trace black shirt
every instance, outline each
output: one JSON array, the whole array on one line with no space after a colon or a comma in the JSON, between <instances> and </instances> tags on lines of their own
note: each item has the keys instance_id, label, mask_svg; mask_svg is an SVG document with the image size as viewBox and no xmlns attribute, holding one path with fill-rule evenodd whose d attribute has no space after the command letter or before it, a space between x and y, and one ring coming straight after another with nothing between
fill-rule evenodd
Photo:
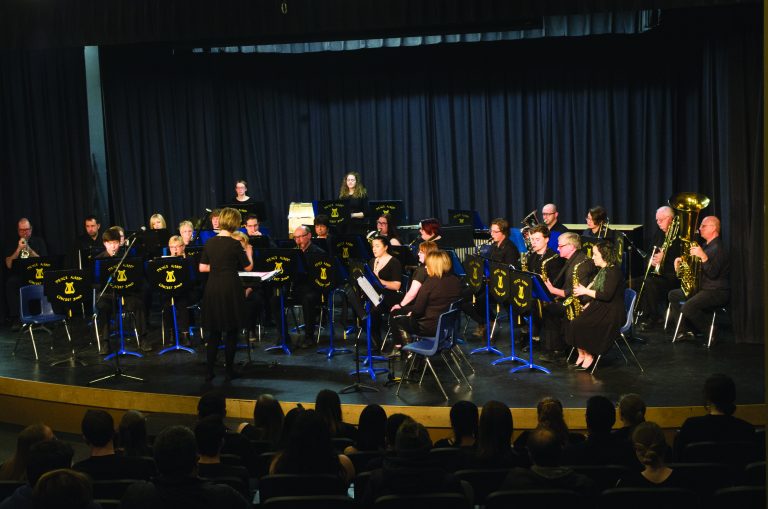
<instances>
[{"instance_id":1,"label":"black shirt","mask_svg":"<svg viewBox=\"0 0 768 509\"><path fill-rule=\"evenodd\" d=\"M728 290L730 287L730 264L729 257L721 238L718 236L702 247L709 260L701 264L701 276L699 290Z\"/></svg>"},{"instance_id":2,"label":"black shirt","mask_svg":"<svg viewBox=\"0 0 768 509\"><path fill-rule=\"evenodd\" d=\"M489 256L491 261L510 265L519 266L520 262L520 253L513 243L506 237L498 246L495 242L491 245Z\"/></svg>"}]
</instances>

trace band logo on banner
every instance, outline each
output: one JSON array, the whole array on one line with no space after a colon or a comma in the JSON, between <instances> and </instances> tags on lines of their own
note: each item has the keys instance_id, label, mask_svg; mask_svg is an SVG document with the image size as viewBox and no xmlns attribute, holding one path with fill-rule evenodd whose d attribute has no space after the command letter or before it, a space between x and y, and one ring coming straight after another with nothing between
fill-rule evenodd
<instances>
[{"instance_id":1,"label":"band logo on banner","mask_svg":"<svg viewBox=\"0 0 768 509\"><path fill-rule=\"evenodd\" d=\"M530 277L522 274L516 273L513 277L511 283L513 291L513 295L512 302L518 312L523 314L529 311L531 300L532 302L532 282Z\"/></svg>"},{"instance_id":2,"label":"band logo on banner","mask_svg":"<svg viewBox=\"0 0 768 509\"><path fill-rule=\"evenodd\" d=\"M170 291L177 290L183 285L181 273L184 269L183 264L178 262L168 262L164 263L157 263L152 267L155 272L155 280L159 288L163 290Z\"/></svg>"},{"instance_id":3,"label":"band logo on banner","mask_svg":"<svg viewBox=\"0 0 768 509\"><path fill-rule=\"evenodd\" d=\"M290 264L291 260L290 257L283 255L271 255L264 259L267 266L271 267L271 269L266 271L277 271L278 273L271 280L277 283L282 283L288 281L291 275L284 271L284 264Z\"/></svg>"},{"instance_id":4,"label":"band logo on banner","mask_svg":"<svg viewBox=\"0 0 768 509\"><path fill-rule=\"evenodd\" d=\"M350 257L350 249L354 246L353 242L347 240L343 240L335 243L336 252L340 254L341 259L346 262Z\"/></svg>"},{"instance_id":5,"label":"band logo on banner","mask_svg":"<svg viewBox=\"0 0 768 509\"><path fill-rule=\"evenodd\" d=\"M474 255L470 255L466 257L464 265L466 269L468 285L476 292L481 290L483 285L484 267L484 259Z\"/></svg>"},{"instance_id":6,"label":"band logo on banner","mask_svg":"<svg viewBox=\"0 0 768 509\"><path fill-rule=\"evenodd\" d=\"M39 285L43 284L45 271L52 269L53 265L50 261L41 260L32 262L27 265L25 271L25 283L31 285Z\"/></svg>"},{"instance_id":7,"label":"band logo on banner","mask_svg":"<svg viewBox=\"0 0 768 509\"><path fill-rule=\"evenodd\" d=\"M80 273L69 273L53 279L51 290L57 301L68 304L76 304L80 302L84 299L84 292L76 290L76 286L81 287L87 283L84 276Z\"/></svg>"},{"instance_id":8,"label":"band logo on banner","mask_svg":"<svg viewBox=\"0 0 768 509\"><path fill-rule=\"evenodd\" d=\"M506 265L498 264L492 264L490 281L492 282L491 290L497 302L501 303L505 303L509 302L510 293L509 280L510 271Z\"/></svg>"},{"instance_id":9,"label":"band logo on banner","mask_svg":"<svg viewBox=\"0 0 768 509\"><path fill-rule=\"evenodd\" d=\"M136 280L128 278L128 272L139 270L139 266L134 262L125 261L120 269L118 269L113 280L110 284L113 289L120 291L130 289L136 286ZM117 264L115 264L107 269L110 273L115 271Z\"/></svg>"},{"instance_id":10,"label":"band logo on banner","mask_svg":"<svg viewBox=\"0 0 768 509\"><path fill-rule=\"evenodd\" d=\"M318 260L313 265L314 278L313 279L314 284L319 288L323 290L328 289L331 285L331 281L328 274L331 267L331 262L324 260Z\"/></svg>"}]
</instances>

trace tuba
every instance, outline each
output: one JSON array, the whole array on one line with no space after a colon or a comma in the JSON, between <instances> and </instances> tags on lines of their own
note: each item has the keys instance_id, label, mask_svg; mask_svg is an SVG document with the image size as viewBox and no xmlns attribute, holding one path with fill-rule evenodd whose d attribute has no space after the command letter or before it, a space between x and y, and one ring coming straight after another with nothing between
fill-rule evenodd
<instances>
[{"instance_id":1,"label":"tuba","mask_svg":"<svg viewBox=\"0 0 768 509\"><path fill-rule=\"evenodd\" d=\"M527 249L530 251L531 247L529 236L530 229L539 224L536 214L536 208L529 213L529 214L525 216L521 222L525 226L520 229Z\"/></svg>"},{"instance_id":2,"label":"tuba","mask_svg":"<svg viewBox=\"0 0 768 509\"><path fill-rule=\"evenodd\" d=\"M655 268L652 272L653 275L662 275L662 269L666 255L672 244L677 238L680 228L680 216L675 215L666 233L665 238L660 248L662 252L660 263ZM651 257L653 257L653 252Z\"/></svg>"},{"instance_id":3,"label":"tuba","mask_svg":"<svg viewBox=\"0 0 768 509\"><path fill-rule=\"evenodd\" d=\"M679 235L681 251L680 262L677 269L677 274L681 284L681 289L686 297L693 295L698 289L701 267L701 259L695 256L690 255L690 248L698 245L695 241L694 236L697 228L699 212L708 206L710 199L703 195L690 192L684 192L675 195L669 199L670 206L678 212L679 222Z\"/></svg>"}]
</instances>

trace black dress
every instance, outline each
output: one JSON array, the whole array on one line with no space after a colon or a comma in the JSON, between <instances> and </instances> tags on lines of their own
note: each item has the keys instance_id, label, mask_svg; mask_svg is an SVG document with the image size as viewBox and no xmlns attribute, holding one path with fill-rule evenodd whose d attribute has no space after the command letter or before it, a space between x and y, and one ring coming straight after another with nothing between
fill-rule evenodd
<instances>
[{"instance_id":1,"label":"black dress","mask_svg":"<svg viewBox=\"0 0 768 509\"><path fill-rule=\"evenodd\" d=\"M391 257L389 261L380 269L378 275L379 279L387 281L402 281L402 265L398 259ZM398 291L385 288L380 291L384 298L379 307L382 312L387 312L391 307L399 302L403 294ZM375 268L376 257L368 263L372 270Z\"/></svg>"},{"instance_id":2,"label":"black dress","mask_svg":"<svg viewBox=\"0 0 768 509\"><path fill-rule=\"evenodd\" d=\"M217 236L210 239L205 245L200 258L200 263L210 265L210 270L202 302L203 327L213 331L226 331L243 328L247 325L246 320L247 316L244 289L237 273L249 264L246 254L239 241L227 236Z\"/></svg>"},{"instance_id":3,"label":"black dress","mask_svg":"<svg viewBox=\"0 0 768 509\"><path fill-rule=\"evenodd\" d=\"M624 307L624 291L626 287L624 277L620 269L614 265L604 269L605 277L603 288L596 291L596 298L589 303L587 308L582 310L581 314L569 323L566 332L566 342L572 346L582 349L594 355L602 354L608 350L618 334L620 327L626 322L626 313Z\"/></svg>"}]
</instances>

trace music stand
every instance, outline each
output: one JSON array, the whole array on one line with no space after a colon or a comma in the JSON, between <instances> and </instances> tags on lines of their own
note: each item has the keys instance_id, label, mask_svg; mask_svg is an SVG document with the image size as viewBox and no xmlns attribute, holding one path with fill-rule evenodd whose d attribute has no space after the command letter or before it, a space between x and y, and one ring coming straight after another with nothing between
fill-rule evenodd
<instances>
[{"instance_id":1,"label":"music stand","mask_svg":"<svg viewBox=\"0 0 768 509\"><path fill-rule=\"evenodd\" d=\"M490 325L490 318L489 287L487 279L488 275L487 262L485 258L475 255L468 255L465 259L465 266L467 270L467 282L471 288L474 294L484 289L485 293L486 342L486 346L477 348L470 351L470 355L485 352L503 356L503 353L491 344Z\"/></svg>"},{"instance_id":2,"label":"music stand","mask_svg":"<svg viewBox=\"0 0 768 509\"><path fill-rule=\"evenodd\" d=\"M254 215L258 218L259 222L264 222L268 219L266 213L266 206L264 201L250 201L245 203L236 201L221 206L218 208L232 208L237 210L241 213L242 223L244 226L247 216Z\"/></svg>"},{"instance_id":3,"label":"music stand","mask_svg":"<svg viewBox=\"0 0 768 509\"><path fill-rule=\"evenodd\" d=\"M391 215L394 219L397 225L405 224L407 220L407 215L403 204L403 200L372 200L368 202L369 214L374 223L380 216L387 214Z\"/></svg>"},{"instance_id":4,"label":"music stand","mask_svg":"<svg viewBox=\"0 0 768 509\"><path fill-rule=\"evenodd\" d=\"M388 253L401 262L402 267L416 267L420 264L418 258L408 246L402 246L390 245L388 249Z\"/></svg>"},{"instance_id":5,"label":"music stand","mask_svg":"<svg viewBox=\"0 0 768 509\"><path fill-rule=\"evenodd\" d=\"M536 299L546 302L551 302L552 300L539 274L524 271L512 270L511 279L512 292L513 296L512 302L520 314L528 314L528 319L529 359L521 366L515 367L510 370L511 374L523 370L538 370L550 374L550 370L533 362L533 311L532 300ZM517 290L513 290L516 286Z\"/></svg>"},{"instance_id":6,"label":"music stand","mask_svg":"<svg viewBox=\"0 0 768 509\"><path fill-rule=\"evenodd\" d=\"M320 200L313 202L315 217L321 214L326 215L329 219L329 224L337 228L342 225L346 225L350 214L348 205L348 201L339 199L333 200Z\"/></svg>"},{"instance_id":7,"label":"music stand","mask_svg":"<svg viewBox=\"0 0 768 509\"><path fill-rule=\"evenodd\" d=\"M64 309L67 319L73 317L73 309L84 304L85 296L90 291L90 279L83 270L60 270L58 271L46 271L44 275L44 292L54 310ZM73 367L79 364L85 367L86 363L77 357L75 349L70 336L71 355L65 359L53 362L49 366L57 366L66 363Z\"/></svg>"},{"instance_id":8,"label":"music stand","mask_svg":"<svg viewBox=\"0 0 768 509\"><path fill-rule=\"evenodd\" d=\"M266 348L265 351L279 350L288 355L292 353L288 343L288 334L285 317L285 293L290 284L301 270L299 258L300 249L263 249L254 261L255 267L260 271L268 272L275 271L279 272L270 280L276 284L275 289L278 294L280 301L280 344Z\"/></svg>"},{"instance_id":9,"label":"music stand","mask_svg":"<svg viewBox=\"0 0 768 509\"><path fill-rule=\"evenodd\" d=\"M61 256L45 256L41 257L19 258L13 260L11 271L15 273L21 279L22 285L42 285L44 281L46 271L51 270L55 270L61 266Z\"/></svg>"},{"instance_id":10,"label":"music stand","mask_svg":"<svg viewBox=\"0 0 768 509\"><path fill-rule=\"evenodd\" d=\"M102 289L96 300L96 304L101 299L108 288L112 288L113 300L117 302L117 311L120 339L120 350L108 355L105 359L115 358L114 373L89 381L89 385L113 378L127 378L138 381L143 382L142 378L125 374L121 369L119 359L121 355L131 355L139 358L144 357L139 353L125 350L125 343L123 323L122 300L122 292L136 286L141 279L142 260L135 258L125 260L136 240L135 236L117 263L112 259L95 260L94 266L96 283L100 283L100 279L104 274L110 273ZM119 298L114 299L114 293L118 293ZM105 339L109 344L109 334ZM98 329L97 332L96 330L98 344Z\"/></svg>"},{"instance_id":11,"label":"music stand","mask_svg":"<svg viewBox=\"0 0 768 509\"><path fill-rule=\"evenodd\" d=\"M462 225L470 225L477 230L487 230L487 226L483 222L480 216L476 210L464 209L448 209L448 215L449 217L448 224L457 226Z\"/></svg>"},{"instance_id":12,"label":"music stand","mask_svg":"<svg viewBox=\"0 0 768 509\"><path fill-rule=\"evenodd\" d=\"M376 380L376 374L389 372L387 368L374 368L374 360L386 361L387 359L381 356L374 356L372 352L371 329L371 308L377 306L383 301L383 296L377 291L382 289L377 279L366 263L356 262L350 265L350 283L354 282L364 293L366 297L365 310L367 352L363 365L368 367L360 369L359 336L355 344L355 370L349 373L356 376L356 382L340 390L339 394L345 394L353 392L378 392L377 388L361 384L361 374L364 372L368 373L372 380Z\"/></svg>"},{"instance_id":13,"label":"music stand","mask_svg":"<svg viewBox=\"0 0 768 509\"><path fill-rule=\"evenodd\" d=\"M470 225L462 225L460 226L445 226L441 227L440 232L441 239L437 241L442 250L444 247L456 248L475 248L474 237L474 228Z\"/></svg>"},{"instance_id":14,"label":"music stand","mask_svg":"<svg viewBox=\"0 0 768 509\"><path fill-rule=\"evenodd\" d=\"M163 228L161 229L150 229L143 232L141 250L145 256L152 257L161 256L164 248L167 248L171 234L167 228Z\"/></svg>"},{"instance_id":15,"label":"music stand","mask_svg":"<svg viewBox=\"0 0 768 509\"><path fill-rule=\"evenodd\" d=\"M341 236L332 238L330 243L331 247L331 253L340 259L345 265L349 265L349 260L354 259L361 260L370 259L372 255L370 244L360 235L343 235Z\"/></svg>"},{"instance_id":16,"label":"music stand","mask_svg":"<svg viewBox=\"0 0 768 509\"><path fill-rule=\"evenodd\" d=\"M321 348L316 351L320 354L326 354L329 360L336 354L353 353L349 348L335 348L333 343L334 341L334 307L333 296L335 292L341 285L338 263L333 257L325 253L305 253L305 260L308 274L313 285L317 288L321 295L321 299L327 299L328 304L329 324L329 346L326 348ZM318 343L320 337L322 322L318 328Z\"/></svg>"},{"instance_id":17,"label":"music stand","mask_svg":"<svg viewBox=\"0 0 768 509\"><path fill-rule=\"evenodd\" d=\"M160 351L157 355L163 355L171 351L185 351L192 354L196 353L194 349L180 344L175 297L188 291L190 286L189 273L189 268L183 257L170 257L151 260L148 264L147 268L150 284L167 297L170 297L171 307L171 312L173 319L173 327L175 338L175 344ZM161 325L164 332L164 324Z\"/></svg>"},{"instance_id":18,"label":"music stand","mask_svg":"<svg viewBox=\"0 0 768 509\"><path fill-rule=\"evenodd\" d=\"M510 334L510 355L494 361L490 365L496 365L507 362L516 362L527 363L524 359L516 356L515 351L514 331L515 326L513 303L515 298L521 298L519 292L525 290L521 287L518 288L518 294L513 294L513 287L511 283L511 274L514 269L510 266L506 264L495 262L490 262L490 271L489 284L492 286L491 295L497 303L497 306L507 305Z\"/></svg>"}]
</instances>

